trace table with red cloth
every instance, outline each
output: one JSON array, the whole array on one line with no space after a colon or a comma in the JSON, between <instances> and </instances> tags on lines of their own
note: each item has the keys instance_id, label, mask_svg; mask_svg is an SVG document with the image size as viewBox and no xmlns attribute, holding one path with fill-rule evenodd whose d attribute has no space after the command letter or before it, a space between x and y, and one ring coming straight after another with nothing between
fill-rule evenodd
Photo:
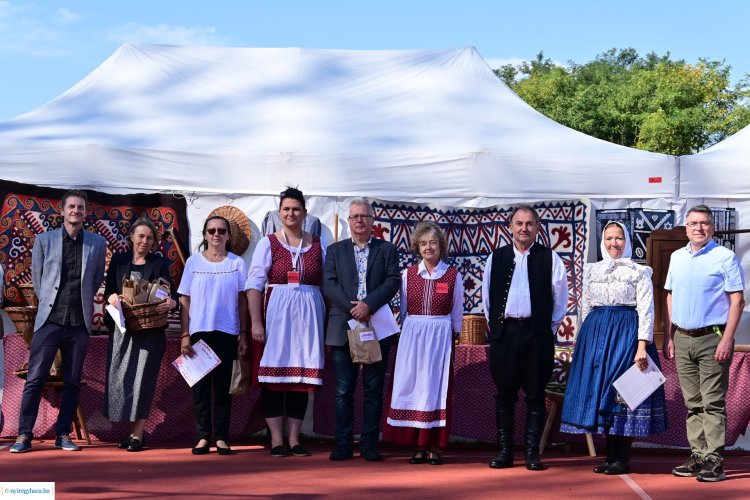
<instances>
[{"instance_id":1,"label":"table with red cloth","mask_svg":"<svg viewBox=\"0 0 750 500\"><path fill-rule=\"evenodd\" d=\"M196 437L191 391L188 385L170 363L180 355L180 338L167 338L167 346L158 380L150 417L145 427L148 443L191 443ZM108 442L119 442L129 435L129 423L111 423L103 416L103 408L108 340L106 336L91 336L83 370L83 379L87 384L81 388L80 403L92 438ZM12 436L17 435L19 411L24 381L13 374L14 370L22 366L28 359L28 348L20 335L12 334L4 338L5 366L5 386L2 408L5 420L3 435ZM259 390L255 389L245 395L233 397L229 440L245 437L264 428L265 424L259 406ZM53 388L44 388L37 419L33 432L36 437L54 437L54 425L57 417L60 397Z\"/></svg>"},{"instance_id":2,"label":"table with red cloth","mask_svg":"<svg viewBox=\"0 0 750 500\"><path fill-rule=\"evenodd\" d=\"M487 364L488 346L460 345L455 348L452 436L488 442L495 442L494 387ZM169 338L146 431L150 443L189 442L196 438L190 389L171 363L179 354L180 345L179 338ZM81 391L80 401L92 438L112 442L122 440L128 433L128 423L110 423L102 414L108 336L91 336L82 378L88 383ZM750 420L750 394L744 389L750 385L750 352L736 352L730 369L730 389L727 397L728 413L727 446L731 446L746 429ZM3 435L12 436L17 433L19 408L24 381L13 375L13 371L28 360L28 350L21 336L14 333L5 337L5 389L2 408L5 419ZM685 419L686 413L673 360L660 359L667 380L665 387L669 418L669 429L666 433L641 440L662 445L686 447ZM323 387L314 393L314 432L330 437L335 434L335 376L330 352L326 359ZM259 390L253 389L249 394L233 398L230 441L245 437L265 427L259 402ZM59 396L53 389L45 389L34 431L37 437L53 437ZM525 421L525 407L522 393L517 407L516 442L521 443ZM582 436L559 433L556 423L550 436L550 442L583 442ZM361 425L362 385L360 381L355 398L355 434ZM386 396L383 415L387 413L395 352L393 348L386 380Z\"/></svg>"},{"instance_id":3,"label":"table with red cloth","mask_svg":"<svg viewBox=\"0 0 750 500\"><path fill-rule=\"evenodd\" d=\"M495 443L496 433L494 403L495 387L491 378L487 362L489 345L458 345L455 349L454 365L453 417L451 436ZM733 445L739 436L745 432L750 422L750 394L746 389L750 383L750 352L735 352L730 371L730 386L727 397L728 417L727 446ZM674 361L664 359L660 354L661 367L666 377L665 390L668 411L669 427L667 432L647 438L638 438L639 441L677 447L688 447L685 428L686 409L680 389ZM316 393L314 407L314 429L318 434L333 436L335 431L335 379L332 369L332 359L327 356L323 389ZM522 443L525 424L525 406L521 392L516 410L516 443ZM549 442L583 442L583 436L559 433L559 411L557 419L549 438ZM362 391L359 382L355 405L355 434L361 423ZM390 384L393 362L391 358L386 383L386 393L390 394ZM390 401L388 396L384 404L384 416Z\"/></svg>"}]
</instances>

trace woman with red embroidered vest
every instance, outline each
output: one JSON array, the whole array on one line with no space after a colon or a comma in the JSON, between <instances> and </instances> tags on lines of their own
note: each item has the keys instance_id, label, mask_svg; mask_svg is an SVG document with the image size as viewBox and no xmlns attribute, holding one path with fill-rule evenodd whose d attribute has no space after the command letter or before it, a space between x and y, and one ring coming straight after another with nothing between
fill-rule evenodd
<instances>
[{"instance_id":1,"label":"woman with red embroidered vest","mask_svg":"<svg viewBox=\"0 0 750 500\"><path fill-rule=\"evenodd\" d=\"M261 400L266 421L271 434L271 455L275 457L293 456L310 456L309 452L300 444L299 435L308 404L308 393L321 386L324 363L324 330L325 304L320 289L325 251L318 237L302 230L306 213L304 195L296 188L287 188L281 195L279 210L282 226L279 230L260 240L254 252L246 283L251 320L251 331L257 368L257 380L261 385ZM283 433L285 417L289 434L289 448L284 445Z\"/></svg>"},{"instance_id":2,"label":"woman with red embroidered vest","mask_svg":"<svg viewBox=\"0 0 750 500\"><path fill-rule=\"evenodd\" d=\"M443 231L434 222L421 222L415 229L411 237L411 249L422 257L422 262L402 272L401 311L403 322L395 365L391 404L388 413L384 439L417 448L409 462L415 464L428 463L440 466L443 462L441 449L448 445L450 414L450 386L452 382L452 352L453 340L462 327L464 289L460 271L446 263L447 243Z\"/></svg>"}]
</instances>

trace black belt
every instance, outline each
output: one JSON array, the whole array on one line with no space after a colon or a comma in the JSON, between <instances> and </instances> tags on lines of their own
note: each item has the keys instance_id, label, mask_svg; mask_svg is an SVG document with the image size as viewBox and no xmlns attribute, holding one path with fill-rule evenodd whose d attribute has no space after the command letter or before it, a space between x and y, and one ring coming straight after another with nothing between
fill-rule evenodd
<instances>
[{"instance_id":1,"label":"black belt","mask_svg":"<svg viewBox=\"0 0 750 500\"><path fill-rule=\"evenodd\" d=\"M685 335L692 337L700 337L715 333L717 327L722 333L725 329L727 324L721 325L712 325L704 327L693 329L688 329L682 328L675 324L672 324L673 328L677 331Z\"/></svg>"},{"instance_id":2,"label":"black belt","mask_svg":"<svg viewBox=\"0 0 750 500\"><path fill-rule=\"evenodd\" d=\"M526 318L522 318L510 317L504 316L506 317L501 318L501 321L505 323L511 323L509 322L524 324L531 322L531 318L530 317Z\"/></svg>"}]
</instances>

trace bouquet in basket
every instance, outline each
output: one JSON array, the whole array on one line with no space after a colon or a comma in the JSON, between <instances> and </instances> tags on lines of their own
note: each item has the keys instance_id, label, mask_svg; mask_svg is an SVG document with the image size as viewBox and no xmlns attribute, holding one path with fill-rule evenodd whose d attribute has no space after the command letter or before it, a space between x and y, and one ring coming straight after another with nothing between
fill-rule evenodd
<instances>
[{"instance_id":1,"label":"bouquet in basket","mask_svg":"<svg viewBox=\"0 0 750 500\"><path fill-rule=\"evenodd\" d=\"M123 313L128 330L135 331L162 327L167 324L167 312L159 312L157 308L170 298L170 284L162 278L152 282L145 280L135 280L127 277L123 281L122 292L120 296Z\"/></svg>"}]
</instances>

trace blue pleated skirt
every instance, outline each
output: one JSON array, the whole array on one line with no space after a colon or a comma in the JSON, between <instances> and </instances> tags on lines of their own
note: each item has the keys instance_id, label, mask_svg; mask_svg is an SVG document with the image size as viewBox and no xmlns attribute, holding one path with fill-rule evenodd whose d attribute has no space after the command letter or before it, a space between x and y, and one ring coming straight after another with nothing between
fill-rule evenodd
<instances>
[{"instance_id":1,"label":"blue pleated skirt","mask_svg":"<svg viewBox=\"0 0 750 500\"><path fill-rule=\"evenodd\" d=\"M603 306L593 308L585 320L577 337L573 357L568 376L561 420L561 431L568 433L585 433L630 436L647 436L664 432L667 428L667 417L663 385L633 411L620 399L612 383L632 366L637 347L638 316L634 306ZM647 345L647 353L659 366L659 359L655 344Z\"/></svg>"}]
</instances>

